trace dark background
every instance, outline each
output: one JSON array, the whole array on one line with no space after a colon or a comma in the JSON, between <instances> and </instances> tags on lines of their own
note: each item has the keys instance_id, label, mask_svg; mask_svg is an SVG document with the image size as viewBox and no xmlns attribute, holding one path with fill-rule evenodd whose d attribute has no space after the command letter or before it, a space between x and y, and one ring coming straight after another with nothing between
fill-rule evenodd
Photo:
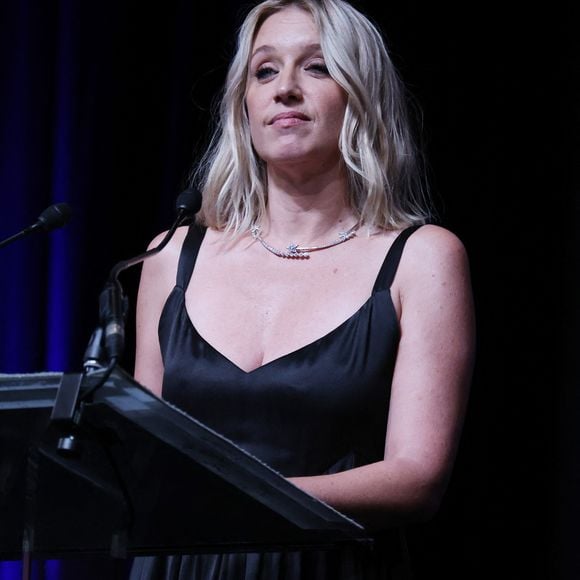
<instances>
[{"instance_id":1,"label":"dark background","mask_svg":"<svg viewBox=\"0 0 580 580\"><path fill-rule=\"evenodd\" d=\"M580 512L577 489L580 482L577 378L577 198L579 153L577 76L579 64L573 5L554 2L534 7L495 2L464 4L401 2L379 8L377 2L354 2L376 21L385 34L395 63L423 111L423 130L432 186L443 224L461 236L470 254L478 319L478 358L469 410L455 475L441 513L429 524L411 530L411 550L419 577L566 579L580 578L577 550ZM143 252L152 237L172 223L175 197L183 189L189 169L207 141L213 96L219 91L233 46L233 33L247 4L235 0L153 2L2 0L0 8L0 240L31 224L50 203L67 201L75 213L69 225L48 235L34 235L2 249L0 372L77 371L98 315L98 296L114 263ZM39 563L38 578L113 578L108 562L90 565L74 562ZM134 309L139 267L120 275L130 302L126 356L121 365L132 371ZM0 579L18 578L17 564L0 564Z\"/></svg>"}]
</instances>

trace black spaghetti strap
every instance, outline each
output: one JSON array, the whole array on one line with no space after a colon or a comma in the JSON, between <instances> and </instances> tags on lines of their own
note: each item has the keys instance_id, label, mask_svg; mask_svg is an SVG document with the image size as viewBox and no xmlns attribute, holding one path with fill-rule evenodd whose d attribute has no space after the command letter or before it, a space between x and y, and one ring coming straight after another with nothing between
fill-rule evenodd
<instances>
[{"instance_id":1,"label":"black spaghetti strap","mask_svg":"<svg viewBox=\"0 0 580 580\"><path fill-rule=\"evenodd\" d=\"M186 289L192 274L200 247L205 234L205 229L192 223L189 228L183 243L179 259L176 280L176 285L184 290Z\"/></svg>"},{"instance_id":2,"label":"black spaghetti strap","mask_svg":"<svg viewBox=\"0 0 580 580\"><path fill-rule=\"evenodd\" d=\"M399 234L389 249L378 275L374 287L373 292L382 290L389 289L394 279L400 260L405 244L410 235L416 231L422 225L417 225L406 228Z\"/></svg>"}]
</instances>

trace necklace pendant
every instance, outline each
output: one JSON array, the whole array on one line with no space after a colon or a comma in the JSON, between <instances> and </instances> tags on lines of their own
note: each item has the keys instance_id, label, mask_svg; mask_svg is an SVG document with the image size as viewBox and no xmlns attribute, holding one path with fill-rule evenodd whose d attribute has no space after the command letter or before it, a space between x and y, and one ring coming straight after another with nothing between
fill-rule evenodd
<instances>
[{"instance_id":1,"label":"necklace pendant","mask_svg":"<svg viewBox=\"0 0 580 580\"><path fill-rule=\"evenodd\" d=\"M287 246L286 251L286 257L291 258L308 258L309 254L301 249L298 244L292 243Z\"/></svg>"},{"instance_id":2,"label":"necklace pendant","mask_svg":"<svg viewBox=\"0 0 580 580\"><path fill-rule=\"evenodd\" d=\"M337 240L323 245L307 247L302 247L295 243L290 243L285 250L280 250L273 247L264 240L261 235L261 229L258 225L254 224L250 228L251 235L256 240L267 250L278 257L292 259L310 259L310 253L314 251L327 249L350 240L356 235L357 225L353 226L349 231L339 231Z\"/></svg>"}]
</instances>

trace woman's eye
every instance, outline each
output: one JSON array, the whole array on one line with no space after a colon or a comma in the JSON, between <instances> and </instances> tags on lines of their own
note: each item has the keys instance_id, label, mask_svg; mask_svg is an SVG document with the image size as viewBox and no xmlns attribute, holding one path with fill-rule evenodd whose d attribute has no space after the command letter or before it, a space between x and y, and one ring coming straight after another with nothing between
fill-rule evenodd
<instances>
[{"instance_id":1,"label":"woman's eye","mask_svg":"<svg viewBox=\"0 0 580 580\"><path fill-rule=\"evenodd\" d=\"M255 73L257 80L265 80L274 75L276 71L271 67L269 66L265 66L258 68L256 72Z\"/></svg>"},{"instance_id":2,"label":"woman's eye","mask_svg":"<svg viewBox=\"0 0 580 580\"><path fill-rule=\"evenodd\" d=\"M322 62L318 62L316 63L312 63L306 68L318 74L324 75L328 75L329 73L327 66Z\"/></svg>"}]
</instances>

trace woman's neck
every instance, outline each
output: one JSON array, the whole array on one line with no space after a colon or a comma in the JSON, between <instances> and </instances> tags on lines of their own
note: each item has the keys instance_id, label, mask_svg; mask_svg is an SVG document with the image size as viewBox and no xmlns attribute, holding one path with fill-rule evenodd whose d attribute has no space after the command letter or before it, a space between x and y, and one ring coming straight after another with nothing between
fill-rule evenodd
<instances>
[{"instance_id":1,"label":"woman's neck","mask_svg":"<svg viewBox=\"0 0 580 580\"><path fill-rule=\"evenodd\" d=\"M338 232L351 228L357 220L348 204L346 180L342 175L316 175L310 178L288 180L279 174L273 175L269 174L268 205L265 223L259 224L264 234L271 240L286 243L290 241L305 243L312 243L336 236Z\"/></svg>"}]
</instances>

